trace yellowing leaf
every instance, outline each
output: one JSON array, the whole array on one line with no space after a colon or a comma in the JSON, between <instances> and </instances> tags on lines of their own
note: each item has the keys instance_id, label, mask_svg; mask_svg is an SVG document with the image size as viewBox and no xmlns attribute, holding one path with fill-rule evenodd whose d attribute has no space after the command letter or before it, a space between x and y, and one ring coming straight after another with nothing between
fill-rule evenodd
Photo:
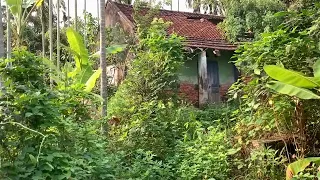
<instances>
[{"instance_id":1,"label":"yellowing leaf","mask_svg":"<svg viewBox=\"0 0 320 180\"><path fill-rule=\"evenodd\" d=\"M311 163L312 162L316 163L318 166L320 162L320 157L311 157L309 158L305 158L292 163L287 167L286 174L286 180L290 180L292 179L294 175L296 175L300 172L304 171Z\"/></svg>"},{"instance_id":2,"label":"yellowing leaf","mask_svg":"<svg viewBox=\"0 0 320 180\"><path fill-rule=\"evenodd\" d=\"M38 8L42 6L43 2L43 0L38 0L36 3L36 7Z\"/></svg>"},{"instance_id":3,"label":"yellowing leaf","mask_svg":"<svg viewBox=\"0 0 320 180\"><path fill-rule=\"evenodd\" d=\"M86 83L85 91L87 92L91 92L92 90L95 86L97 80L100 76L102 71L101 69L97 69L99 70L95 71Z\"/></svg>"}]
</instances>

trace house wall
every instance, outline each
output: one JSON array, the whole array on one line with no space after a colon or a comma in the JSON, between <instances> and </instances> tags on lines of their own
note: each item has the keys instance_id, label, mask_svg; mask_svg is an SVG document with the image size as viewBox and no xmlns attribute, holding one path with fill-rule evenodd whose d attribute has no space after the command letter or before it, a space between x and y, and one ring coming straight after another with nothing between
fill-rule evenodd
<instances>
[{"instance_id":1,"label":"house wall","mask_svg":"<svg viewBox=\"0 0 320 180\"><path fill-rule=\"evenodd\" d=\"M112 4L108 1L106 8L106 27L113 27L117 24L119 23L120 25L124 30L125 31L129 33L134 33L134 26L132 22L128 19L127 18L116 6L110 5Z\"/></svg>"},{"instance_id":2,"label":"house wall","mask_svg":"<svg viewBox=\"0 0 320 180\"><path fill-rule=\"evenodd\" d=\"M189 59L185 61L184 66L180 69L179 76L180 83L179 96L185 100L197 106L198 104L199 99L198 74L198 56L196 56L192 59Z\"/></svg>"},{"instance_id":3,"label":"house wall","mask_svg":"<svg viewBox=\"0 0 320 180\"><path fill-rule=\"evenodd\" d=\"M235 81L234 66L230 61L233 54L233 52L231 51L220 51L220 56L215 56L212 50L208 50L207 53L208 62L213 60L218 62L219 70L220 91L220 95L223 99L227 93L229 88Z\"/></svg>"},{"instance_id":4,"label":"house wall","mask_svg":"<svg viewBox=\"0 0 320 180\"><path fill-rule=\"evenodd\" d=\"M194 105L198 105L199 101L199 90L198 75L199 77L198 68L198 62L199 58L198 54L201 52L197 52L188 56L193 58L185 61L184 65L181 69L179 73L180 87L180 96L185 99L194 104ZM234 52L228 51L220 51L220 56L215 56L210 48L207 52L207 61L218 61L219 72L220 90L220 95L222 99L226 94L230 86L235 82L234 67L230 60Z\"/></svg>"}]
</instances>

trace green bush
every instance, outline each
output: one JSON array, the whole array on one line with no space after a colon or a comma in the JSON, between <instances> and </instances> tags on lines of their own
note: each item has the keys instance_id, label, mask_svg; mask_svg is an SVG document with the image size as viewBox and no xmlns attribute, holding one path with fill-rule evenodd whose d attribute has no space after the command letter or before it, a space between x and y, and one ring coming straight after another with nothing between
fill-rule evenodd
<instances>
[{"instance_id":1,"label":"green bush","mask_svg":"<svg viewBox=\"0 0 320 180\"><path fill-rule=\"evenodd\" d=\"M180 142L177 146L177 151L175 159L179 163L176 165L178 176L182 179L226 179L230 177L230 173L231 169L228 161L229 149L231 149L231 145L226 137L226 133L217 129L218 128L211 127L207 130L199 126L192 139L186 139Z\"/></svg>"}]
</instances>

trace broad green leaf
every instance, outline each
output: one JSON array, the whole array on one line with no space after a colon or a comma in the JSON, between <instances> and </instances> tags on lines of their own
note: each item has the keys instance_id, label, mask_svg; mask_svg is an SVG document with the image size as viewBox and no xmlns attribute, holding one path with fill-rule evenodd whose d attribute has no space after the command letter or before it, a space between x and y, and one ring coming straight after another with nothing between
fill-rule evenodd
<instances>
[{"instance_id":1,"label":"broad green leaf","mask_svg":"<svg viewBox=\"0 0 320 180\"><path fill-rule=\"evenodd\" d=\"M94 72L86 83L86 86L85 91L87 92L91 92L92 90L95 86L97 80L100 76L102 71L103 70L99 69L98 70Z\"/></svg>"},{"instance_id":2,"label":"broad green leaf","mask_svg":"<svg viewBox=\"0 0 320 180\"><path fill-rule=\"evenodd\" d=\"M29 154L29 157L31 161L34 165L37 164L37 161L35 157L31 154Z\"/></svg>"},{"instance_id":3,"label":"broad green leaf","mask_svg":"<svg viewBox=\"0 0 320 180\"><path fill-rule=\"evenodd\" d=\"M123 51L126 47L126 45L113 45L111 46L106 48L106 53L109 54L116 54Z\"/></svg>"},{"instance_id":4,"label":"broad green leaf","mask_svg":"<svg viewBox=\"0 0 320 180\"><path fill-rule=\"evenodd\" d=\"M319 87L320 85L316 82L314 81L312 77L307 77L297 72L290 70L274 65L266 65L268 66L264 66L264 69L267 74L272 78L281 82L295 86L305 88L312 88Z\"/></svg>"},{"instance_id":5,"label":"broad green leaf","mask_svg":"<svg viewBox=\"0 0 320 180\"><path fill-rule=\"evenodd\" d=\"M71 49L74 56L74 58L76 62L76 67L81 69L83 67L81 66L87 65L89 64L89 60L88 62L89 56L88 51L85 46L84 42L81 36L81 35L71 28L68 28L66 32L68 42L70 46L70 50Z\"/></svg>"},{"instance_id":6,"label":"broad green leaf","mask_svg":"<svg viewBox=\"0 0 320 180\"><path fill-rule=\"evenodd\" d=\"M311 163L312 162L313 162L318 165L319 165L320 161L320 157L312 157L310 158L305 158L292 163L287 167L286 174L286 180L290 180L292 179L294 175L296 175L301 172L305 170Z\"/></svg>"},{"instance_id":7,"label":"broad green leaf","mask_svg":"<svg viewBox=\"0 0 320 180\"><path fill-rule=\"evenodd\" d=\"M286 11L280 11L282 12L278 12L273 15L276 17L282 17L292 14L290 12Z\"/></svg>"},{"instance_id":8,"label":"broad green leaf","mask_svg":"<svg viewBox=\"0 0 320 180\"><path fill-rule=\"evenodd\" d=\"M276 91L282 94L285 94L291 96L295 96L302 99L320 99L320 96L319 96L315 94L311 91L303 88L298 87L288 84L283 83L278 81L271 81L271 82L267 84L267 87Z\"/></svg>"},{"instance_id":9,"label":"broad green leaf","mask_svg":"<svg viewBox=\"0 0 320 180\"><path fill-rule=\"evenodd\" d=\"M80 71L76 77L76 81L79 83L86 84L86 83L92 75L94 72L91 66L88 66L84 67L82 71Z\"/></svg>"},{"instance_id":10,"label":"broad green leaf","mask_svg":"<svg viewBox=\"0 0 320 180\"><path fill-rule=\"evenodd\" d=\"M114 46L107 47L106 50L106 54L116 54L123 51L126 47L126 45L112 45ZM100 57L100 51L97 52L90 56L93 57Z\"/></svg>"},{"instance_id":11,"label":"broad green leaf","mask_svg":"<svg viewBox=\"0 0 320 180\"><path fill-rule=\"evenodd\" d=\"M314 76L316 77L320 77L320 60L318 60L318 62L317 60L313 66Z\"/></svg>"},{"instance_id":12,"label":"broad green leaf","mask_svg":"<svg viewBox=\"0 0 320 180\"><path fill-rule=\"evenodd\" d=\"M6 0L6 4L7 4L13 16L17 17L16 18L20 16L22 12L22 5L23 1L21 0Z\"/></svg>"}]
</instances>

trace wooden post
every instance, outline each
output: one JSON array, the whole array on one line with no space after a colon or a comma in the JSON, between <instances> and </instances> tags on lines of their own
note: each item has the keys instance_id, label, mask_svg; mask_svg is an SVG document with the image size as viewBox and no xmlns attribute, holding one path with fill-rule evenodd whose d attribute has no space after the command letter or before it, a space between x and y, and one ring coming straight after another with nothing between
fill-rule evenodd
<instances>
[{"instance_id":1,"label":"wooden post","mask_svg":"<svg viewBox=\"0 0 320 180\"><path fill-rule=\"evenodd\" d=\"M204 50L203 49L199 55L198 66L198 70L199 76L198 74L199 80L199 106L205 105L208 101L208 84L207 67L207 62L206 51Z\"/></svg>"}]
</instances>

